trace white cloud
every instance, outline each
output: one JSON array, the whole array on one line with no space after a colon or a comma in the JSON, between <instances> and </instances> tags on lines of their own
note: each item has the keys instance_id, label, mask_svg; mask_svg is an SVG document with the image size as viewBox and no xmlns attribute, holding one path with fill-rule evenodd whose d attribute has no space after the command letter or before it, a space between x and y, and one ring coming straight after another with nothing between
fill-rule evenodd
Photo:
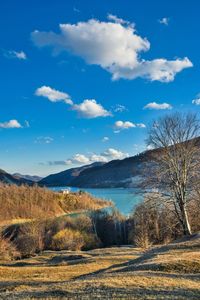
<instances>
[{"instance_id":1,"label":"white cloud","mask_svg":"<svg viewBox=\"0 0 200 300\"><path fill-rule=\"evenodd\" d=\"M176 74L184 69L192 66L192 62L186 57L181 59L169 60L162 58L151 60L145 60L141 58L141 52L150 50L150 42L145 38L143 38L137 34L135 29L134 24L130 24L124 23L122 19L117 18L116 16L110 15L108 23L92 19L85 22L79 22L76 24L60 24L60 33L34 31L32 34L32 39L37 47L51 46L54 50L54 54L57 54L62 51L67 51L81 57L89 64L93 64L101 66L104 69L111 73L114 80L122 78L133 79L140 77L146 78L152 81L157 80L163 82L173 81Z\"/></svg>"},{"instance_id":2,"label":"white cloud","mask_svg":"<svg viewBox=\"0 0 200 300\"><path fill-rule=\"evenodd\" d=\"M90 164L91 162L89 158L82 154L75 154L73 157L66 160L50 161L47 163L50 165L75 165L79 164L83 165L86 164Z\"/></svg>"},{"instance_id":3,"label":"white cloud","mask_svg":"<svg viewBox=\"0 0 200 300\"><path fill-rule=\"evenodd\" d=\"M137 122L136 127L142 128L146 128L146 125L142 123L138 123Z\"/></svg>"},{"instance_id":4,"label":"white cloud","mask_svg":"<svg viewBox=\"0 0 200 300\"><path fill-rule=\"evenodd\" d=\"M7 122L4 122L0 123L0 128L6 129L13 128L22 128L22 126L18 121L14 119L15 120L11 120Z\"/></svg>"},{"instance_id":5,"label":"white cloud","mask_svg":"<svg viewBox=\"0 0 200 300\"><path fill-rule=\"evenodd\" d=\"M119 133L118 132L124 129L135 128L135 127L144 128L146 127L145 124L141 123L137 123L135 124L129 121L124 121L126 122L120 121L116 121L114 125L115 130L116 128L115 133Z\"/></svg>"},{"instance_id":6,"label":"white cloud","mask_svg":"<svg viewBox=\"0 0 200 300\"><path fill-rule=\"evenodd\" d=\"M199 105L200 105L200 98L195 98L197 99L192 100L192 104Z\"/></svg>"},{"instance_id":7,"label":"white cloud","mask_svg":"<svg viewBox=\"0 0 200 300\"><path fill-rule=\"evenodd\" d=\"M126 25L130 24L130 22L125 20L121 18L119 18L115 15L111 14L108 14L107 17L107 19L116 23L121 24L128 24Z\"/></svg>"},{"instance_id":8,"label":"white cloud","mask_svg":"<svg viewBox=\"0 0 200 300\"><path fill-rule=\"evenodd\" d=\"M89 163L90 160L84 155L82 154L77 154L72 158L72 162L75 163L83 163L84 164Z\"/></svg>"},{"instance_id":9,"label":"white cloud","mask_svg":"<svg viewBox=\"0 0 200 300\"><path fill-rule=\"evenodd\" d=\"M48 98L51 102L54 102L63 101L68 104L72 105L73 103L70 96L66 93L61 92L52 88L48 86L43 86L37 89L36 88L35 94L36 96L40 96Z\"/></svg>"},{"instance_id":10,"label":"white cloud","mask_svg":"<svg viewBox=\"0 0 200 300\"><path fill-rule=\"evenodd\" d=\"M102 142L106 142L109 141L109 137L106 136L102 138Z\"/></svg>"},{"instance_id":11,"label":"white cloud","mask_svg":"<svg viewBox=\"0 0 200 300\"><path fill-rule=\"evenodd\" d=\"M27 58L26 54L24 54L26 53L22 51L18 52L14 51L14 53L18 59L26 60Z\"/></svg>"},{"instance_id":12,"label":"white cloud","mask_svg":"<svg viewBox=\"0 0 200 300\"><path fill-rule=\"evenodd\" d=\"M118 159L122 159L130 156L129 155L128 153L125 153L116 149L112 148L110 148L108 149L104 152L103 153L102 155L108 158L108 162L109 160Z\"/></svg>"},{"instance_id":13,"label":"white cloud","mask_svg":"<svg viewBox=\"0 0 200 300\"><path fill-rule=\"evenodd\" d=\"M27 58L26 53L23 51L16 51L12 50L6 51L5 49L4 54L4 56L7 58L16 58L20 60L26 60Z\"/></svg>"},{"instance_id":14,"label":"white cloud","mask_svg":"<svg viewBox=\"0 0 200 300\"><path fill-rule=\"evenodd\" d=\"M82 103L73 105L73 110L77 111L80 117L91 118L102 117L111 116L112 114L108 111L105 109L104 109L102 105L97 103L96 100L92 99L85 99Z\"/></svg>"},{"instance_id":15,"label":"white cloud","mask_svg":"<svg viewBox=\"0 0 200 300\"><path fill-rule=\"evenodd\" d=\"M56 102L63 101L68 104L71 105L71 109L78 112L79 116L85 118L93 118L111 116L111 112L107 111L101 104L97 103L95 99L85 99L82 103L78 104L74 104L69 94L56 90L48 86L43 86L37 89L36 88L35 94L36 96L40 96L48 98L51 102Z\"/></svg>"},{"instance_id":16,"label":"white cloud","mask_svg":"<svg viewBox=\"0 0 200 300\"><path fill-rule=\"evenodd\" d=\"M54 140L52 137L46 136L47 137L43 136L39 136L41 137L37 137L35 141L35 143L44 144L49 144L53 142Z\"/></svg>"},{"instance_id":17,"label":"white cloud","mask_svg":"<svg viewBox=\"0 0 200 300\"><path fill-rule=\"evenodd\" d=\"M118 104L116 104L114 108L114 112L121 112L119 113L126 111L127 111L127 109L124 105Z\"/></svg>"},{"instance_id":18,"label":"white cloud","mask_svg":"<svg viewBox=\"0 0 200 300\"><path fill-rule=\"evenodd\" d=\"M146 148L147 152L148 151L153 149L152 145L147 145Z\"/></svg>"},{"instance_id":19,"label":"white cloud","mask_svg":"<svg viewBox=\"0 0 200 300\"><path fill-rule=\"evenodd\" d=\"M158 20L159 23L167 26L168 24L169 26L169 22L171 20L167 17L163 17L163 18Z\"/></svg>"},{"instance_id":20,"label":"white cloud","mask_svg":"<svg viewBox=\"0 0 200 300\"><path fill-rule=\"evenodd\" d=\"M101 155L96 154L92 154L89 159L90 159L91 163L94 162L106 162L104 163L108 162L108 160L105 156L100 154Z\"/></svg>"},{"instance_id":21,"label":"white cloud","mask_svg":"<svg viewBox=\"0 0 200 300\"><path fill-rule=\"evenodd\" d=\"M172 106L170 104L166 103L160 103L160 104L155 102L151 102L144 106L144 109L159 110L173 109L172 108Z\"/></svg>"},{"instance_id":22,"label":"white cloud","mask_svg":"<svg viewBox=\"0 0 200 300\"><path fill-rule=\"evenodd\" d=\"M76 154L72 157L66 160L54 161L49 161L48 164L51 165L78 165L91 164L95 162L104 162L104 163L108 162L112 160L121 159L125 159L123 158L129 157L129 154L113 148L110 148L105 151L99 154L93 153L91 155L87 156L83 154Z\"/></svg>"},{"instance_id":23,"label":"white cloud","mask_svg":"<svg viewBox=\"0 0 200 300\"><path fill-rule=\"evenodd\" d=\"M124 121L126 122L120 121L116 121L114 125L116 129L122 130L123 129L127 129L136 127L136 125L129 121Z\"/></svg>"}]
</instances>

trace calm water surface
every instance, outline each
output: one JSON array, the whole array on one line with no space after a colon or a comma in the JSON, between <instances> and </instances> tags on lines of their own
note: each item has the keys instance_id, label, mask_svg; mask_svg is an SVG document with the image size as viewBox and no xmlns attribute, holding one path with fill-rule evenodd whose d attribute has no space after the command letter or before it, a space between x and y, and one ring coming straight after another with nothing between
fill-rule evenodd
<instances>
[{"instance_id":1,"label":"calm water surface","mask_svg":"<svg viewBox=\"0 0 200 300\"><path fill-rule=\"evenodd\" d=\"M106 188L92 189L94 188L83 189L68 187L52 187L51 190L58 191L66 189L68 189L73 192L78 191L80 190L85 191L96 197L104 199L113 201L117 209L122 213L126 215L129 215L134 207L139 203L142 201L142 195L137 193L136 189L126 188Z\"/></svg>"}]
</instances>

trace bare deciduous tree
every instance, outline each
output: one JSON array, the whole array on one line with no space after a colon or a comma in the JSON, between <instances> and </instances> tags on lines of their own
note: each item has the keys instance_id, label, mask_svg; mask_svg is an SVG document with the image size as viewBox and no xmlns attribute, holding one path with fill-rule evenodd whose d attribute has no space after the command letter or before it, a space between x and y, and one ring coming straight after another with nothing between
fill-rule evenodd
<instances>
[{"instance_id":1,"label":"bare deciduous tree","mask_svg":"<svg viewBox=\"0 0 200 300\"><path fill-rule=\"evenodd\" d=\"M187 207L190 200L192 191L199 185L200 177L200 163L199 153L200 141L198 138L200 130L199 121L196 114L190 113L184 114L177 113L163 117L152 124L154 125L150 128L147 142L153 149L150 154L151 159L151 163L148 163L148 168L145 172L145 187L149 189L154 188L158 190L164 194L163 200L173 205L179 221L183 229L185 235L191 234L191 230Z\"/></svg>"}]
</instances>

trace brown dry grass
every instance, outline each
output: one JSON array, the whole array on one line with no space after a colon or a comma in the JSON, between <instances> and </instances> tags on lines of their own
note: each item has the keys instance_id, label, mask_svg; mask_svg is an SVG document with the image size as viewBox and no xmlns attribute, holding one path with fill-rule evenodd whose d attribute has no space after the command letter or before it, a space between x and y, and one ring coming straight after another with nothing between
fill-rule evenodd
<instances>
[{"instance_id":1,"label":"brown dry grass","mask_svg":"<svg viewBox=\"0 0 200 300\"><path fill-rule=\"evenodd\" d=\"M45 299L186 299L200 299L200 273L196 271L195 263L200 261L200 236L190 240L152 249L145 252L138 248L132 248L124 247L116 248L98 249L85 252L73 251L47 251L33 258L1 265L0 270L0 291L2 299L34 299L38 298ZM168 264L175 266L182 264L188 268L167 268Z\"/></svg>"},{"instance_id":2,"label":"brown dry grass","mask_svg":"<svg viewBox=\"0 0 200 300\"><path fill-rule=\"evenodd\" d=\"M49 218L73 212L78 212L86 210L97 210L104 207L112 205L111 202L100 199L95 198L90 195L86 193L74 193L64 194L56 192L51 191L47 189L36 186L31 186L33 187L23 185L19 186L12 185L0 184L0 225L2 226L14 223L13 219L17 223L21 223L35 219L40 219Z\"/></svg>"}]
</instances>

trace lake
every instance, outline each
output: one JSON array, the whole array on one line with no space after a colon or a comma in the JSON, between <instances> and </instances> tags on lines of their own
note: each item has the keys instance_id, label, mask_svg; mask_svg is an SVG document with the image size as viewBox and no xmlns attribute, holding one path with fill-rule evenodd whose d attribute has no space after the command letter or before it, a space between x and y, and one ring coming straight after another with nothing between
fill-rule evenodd
<instances>
[{"instance_id":1,"label":"lake","mask_svg":"<svg viewBox=\"0 0 200 300\"><path fill-rule=\"evenodd\" d=\"M139 203L141 202L143 198L142 195L137 193L136 189L130 188L97 188L99 189L91 188L84 188L64 187L52 187L51 190L55 191L59 191L64 189L68 189L73 192L79 191L80 190L85 191L89 193L95 197L113 201L116 207L121 213L125 215L129 215L134 207Z\"/></svg>"}]
</instances>

